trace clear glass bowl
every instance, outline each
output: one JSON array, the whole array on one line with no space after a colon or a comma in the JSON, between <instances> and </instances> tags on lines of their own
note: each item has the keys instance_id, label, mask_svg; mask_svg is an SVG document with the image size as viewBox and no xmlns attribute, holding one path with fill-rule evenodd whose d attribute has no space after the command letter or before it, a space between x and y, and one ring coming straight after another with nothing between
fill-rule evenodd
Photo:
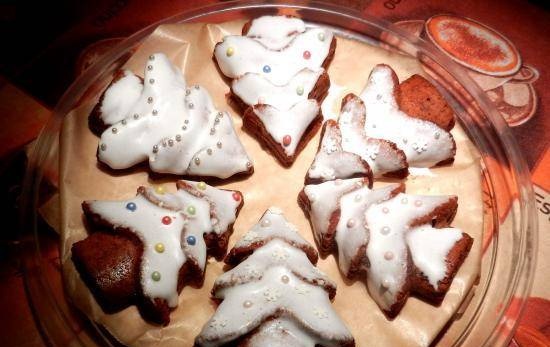
<instances>
[{"instance_id":1,"label":"clear glass bowl","mask_svg":"<svg viewBox=\"0 0 550 347\"><path fill-rule=\"evenodd\" d=\"M466 301L434 344L440 346L506 346L512 337L531 289L535 265L537 244L537 226L532 188L528 168L508 127L489 100L463 69L429 43L397 28L388 22L341 7L311 2L286 4L277 2L264 4L226 2L222 4L196 9L165 19L138 32L121 43L80 76L63 96L54 110L53 116L39 137L30 155L22 202L22 228L30 237L23 242L26 291L39 327L48 345L79 346L116 345L99 327L88 321L68 304L64 296L60 271L55 266L58 246L55 238L40 227L37 217L37 207L51 184L55 185L58 169L57 145L60 126L66 114L81 102L96 97L104 81L131 56L132 50L161 23L202 22L214 23L276 13L296 15L316 24L330 26L340 34L413 56L421 63L426 73L442 87L456 112L460 122L482 155L483 173L487 190L485 218L486 232L493 235L482 260L482 270L474 297ZM503 208L503 203L511 202L509 208ZM504 212L509 214L504 225ZM498 232L505 227L507 232Z\"/></svg>"}]
</instances>

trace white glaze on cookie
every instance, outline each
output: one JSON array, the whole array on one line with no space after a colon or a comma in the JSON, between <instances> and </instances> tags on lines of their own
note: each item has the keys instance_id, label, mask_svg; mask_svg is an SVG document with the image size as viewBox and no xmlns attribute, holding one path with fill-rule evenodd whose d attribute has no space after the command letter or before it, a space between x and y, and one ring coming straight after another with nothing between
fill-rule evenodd
<instances>
[{"instance_id":1,"label":"white glaze on cookie","mask_svg":"<svg viewBox=\"0 0 550 347\"><path fill-rule=\"evenodd\" d=\"M431 122L411 117L399 110L395 96L397 78L391 67L384 65L377 65L371 72L367 85L360 96L365 104L367 115L364 127L366 134L370 137L389 140L394 143L405 152L409 165L419 167L430 167L454 156L455 146L454 141L450 133Z\"/></svg>"},{"instance_id":2,"label":"white glaze on cookie","mask_svg":"<svg viewBox=\"0 0 550 347\"><path fill-rule=\"evenodd\" d=\"M288 83L282 86L278 86L274 85L267 80L265 76L253 73L247 73L241 77L233 80L232 85L232 92L240 98L246 105L267 104L273 106L280 110L288 110L301 101L308 99L308 95L313 89L318 79L325 70L321 69L314 71L307 69L303 69L296 74Z\"/></svg>"},{"instance_id":3,"label":"white glaze on cookie","mask_svg":"<svg viewBox=\"0 0 550 347\"><path fill-rule=\"evenodd\" d=\"M288 222L281 212L277 208L271 207L266 211L257 224L256 224L235 244L235 248L246 248L257 242L264 240L278 239L284 241L301 249L310 248L314 251L310 244L298 234L296 226Z\"/></svg>"},{"instance_id":4,"label":"white glaze on cookie","mask_svg":"<svg viewBox=\"0 0 550 347\"><path fill-rule=\"evenodd\" d=\"M255 73L263 76L273 84L280 86L286 85L297 73L306 68L313 71L318 71L328 55L333 36L332 31L322 28L312 28L297 36L281 51L271 50L258 41L248 37L240 36L226 36L221 43L217 44L214 51L214 55L223 74L232 79L240 77L248 73Z\"/></svg>"},{"instance_id":5,"label":"white glaze on cookie","mask_svg":"<svg viewBox=\"0 0 550 347\"><path fill-rule=\"evenodd\" d=\"M394 191L398 190L400 186L396 183L382 188L372 190L365 186L346 193L339 197L340 203L340 217L336 229L335 240L338 246L338 263L341 270L346 276L350 276L350 266L352 261L356 258L361 247L366 246L369 240L369 231L365 227L365 211L372 205L389 199Z\"/></svg>"},{"instance_id":6,"label":"white glaze on cookie","mask_svg":"<svg viewBox=\"0 0 550 347\"><path fill-rule=\"evenodd\" d=\"M293 156L301 138L310 124L317 116L319 112L319 106L315 99L308 99L295 104L290 110L283 111L269 105L256 105L252 107L255 114L263 123L267 131L276 142L280 144L288 156ZM285 142L285 138L289 138L289 142Z\"/></svg>"},{"instance_id":7,"label":"white glaze on cookie","mask_svg":"<svg viewBox=\"0 0 550 347\"><path fill-rule=\"evenodd\" d=\"M138 100L143 90L143 85L140 79L129 70L123 70L123 76L115 82L106 90L101 103L100 112L100 116L103 122L108 125L114 124L126 118L130 110Z\"/></svg>"},{"instance_id":8,"label":"white glaze on cookie","mask_svg":"<svg viewBox=\"0 0 550 347\"><path fill-rule=\"evenodd\" d=\"M213 294L215 298L222 300L214 315L205 325L194 343L201 347L220 346L245 336L249 337L255 346L276 346L286 341L300 339L303 346L313 347L317 345L327 346L340 346L353 341L353 337L332 307L325 285L333 286L326 276L316 269L303 251L279 239L274 239L258 249L241 263L218 279ZM268 210L264 216L271 218L278 214ZM282 330L290 331L290 336L284 336ZM284 233L296 233L290 227ZM261 228L263 218L257 226Z\"/></svg>"},{"instance_id":9,"label":"white glaze on cookie","mask_svg":"<svg viewBox=\"0 0 550 347\"><path fill-rule=\"evenodd\" d=\"M406 235L406 240L415 266L427 277L430 284L436 289L438 288L438 282L446 277L447 267L445 259L455 244L463 237L460 229L452 228L447 228L435 229L428 224L421 226L412 228Z\"/></svg>"},{"instance_id":10,"label":"white glaze on cookie","mask_svg":"<svg viewBox=\"0 0 550 347\"><path fill-rule=\"evenodd\" d=\"M349 179L324 182L320 184L312 185L305 185L304 190L310 204L310 209L309 214L316 240L319 244L327 233L329 226L331 216L339 207L339 197L345 193L363 187L365 184L362 178Z\"/></svg>"},{"instance_id":11,"label":"white glaze on cookie","mask_svg":"<svg viewBox=\"0 0 550 347\"><path fill-rule=\"evenodd\" d=\"M342 136L342 147L344 151L356 154L368 163L375 177L379 177L384 174L408 168L407 163L403 152L394 147L389 143L384 140L368 137L364 129L366 123L365 116L365 107L359 98L353 95L343 104L340 116L338 122Z\"/></svg>"},{"instance_id":12,"label":"white glaze on cookie","mask_svg":"<svg viewBox=\"0 0 550 347\"><path fill-rule=\"evenodd\" d=\"M240 172L248 172L251 168L250 160L234 131L230 115L216 110L209 95L203 88L196 86L188 88L179 70L173 66L164 54L159 53L151 56L146 65L143 91L139 98L127 112L124 119L105 130L101 137L98 153L98 159L116 170L130 167L148 159L154 172L211 176L226 178Z\"/></svg>"},{"instance_id":13,"label":"white glaze on cookie","mask_svg":"<svg viewBox=\"0 0 550 347\"><path fill-rule=\"evenodd\" d=\"M449 202L452 197L446 196L418 196L401 193L391 199L369 207L365 213L366 225L370 231L370 237L366 252L370 265L368 269L367 282L370 295L382 309L389 310L396 301L398 296L402 291L407 278L409 264L408 259L408 249L405 235L410 231L410 224L416 219L429 215L439 207ZM416 249L434 253L424 257L417 255L417 259L434 259L441 256L435 264L445 264L445 258L448 252L443 255L439 246L434 251L426 247L419 248L415 234L412 240ZM444 278L445 271L431 271L425 274L431 283L437 283ZM444 245L454 244L456 239L456 233L444 232L441 236ZM424 226L421 230L430 230L430 226ZM444 277L438 277L442 273Z\"/></svg>"},{"instance_id":14,"label":"white glaze on cookie","mask_svg":"<svg viewBox=\"0 0 550 347\"><path fill-rule=\"evenodd\" d=\"M261 43L268 48L274 50L280 50L287 46L297 34L302 33L306 30L305 24L300 18L281 16L263 16L252 20L246 36L253 38Z\"/></svg>"},{"instance_id":15,"label":"white glaze on cookie","mask_svg":"<svg viewBox=\"0 0 550 347\"><path fill-rule=\"evenodd\" d=\"M348 178L358 174L370 178L371 174L367 163L364 162L361 157L353 153L344 151L342 147L342 139L340 130L335 122L330 121L325 123L324 131L319 150L315 157L313 162L308 171L307 176L308 180L324 181L333 180L337 178Z\"/></svg>"},{"instance_id":16,"label":"white glaze on cookie","mask_svg":"<svg viewBox=\"0 0 550 347\"><path fill-rule=\"evenodd\" d=\"M240 194L238 200L233 197L234 192L220 190L200 182L184 181L190 186L186 189L180 189L172 194L158 192L151 188L140 188L135 198L123 201L91 201L87 202L91 212L98 215L107 222L113 225L115 229L122 228L136 234L143 244L143 259L141 263L141 284L145 295L151 299L160 298L166 300L170 307L175 307L178 302L177 287L180 267L187 261L192 261L204 272L207 253L203 236L210 233L223 234L236 219L237 208L240 203Z\"/></svg>"}]
</instances>

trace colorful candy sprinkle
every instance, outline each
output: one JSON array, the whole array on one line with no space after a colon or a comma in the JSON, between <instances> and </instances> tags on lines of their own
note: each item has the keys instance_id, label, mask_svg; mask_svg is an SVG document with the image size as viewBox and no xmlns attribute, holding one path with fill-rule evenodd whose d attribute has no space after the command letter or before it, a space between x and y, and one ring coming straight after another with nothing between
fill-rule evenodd
<instances>
[{"instance_id":1,"label":"colorful candy sprinkle","mask_svg":"<svg viewBox=\"0 0 550 347\"><path fill-rule=\"evenodd\" d=\"M232 196L235 201L240 201L241 199L241 195L237 192L233 192Z\"/></svg>"},{"instance_id":2,"label":"colorful candy sprinkle","mask_svg":"<svg viewBox=\"0 0 550 347\"><path fill-rule=\"evenodd\" d=\"M320 32L317 36L319 37L317 38L321 41L324 41L325 40L325 36L324 33Z\"/></svg>"},{"instance_id":3,"label":"colorful candy sprinkle","mask_svg":"<svg viewBox=\"0 0 550 347\"><path fill-rule=\"evenodd\" d=\"M187 207L187 212L192 215L194 215L196 212L196 210L194 206L191 205Z\"/></svg>"},{"instance_id":4,"label":"colorful candy sprinkle","mask_svg":"<svg viewBox=\"0 0 550 347\"><path fill-rule=\"evenodd\" d=\"M131 202L129 202L128 204L127 202L126 209L127 209L133 212L134 211L137 209L137 205L135 203Z\"/></svg>"},{"instance_id":5,"label":"colorful candy sprinkle","mask_svg":"<svg viewBox=\"0 0 550 347\"><path fill-rule=\"evenodd\" d=\"M291 136L289 135L285 135L283 138L283 145L285 146L289 146L291 142Z\"/></svg>"},{"instance_id":6,"label":"colorful candy sprinkle","mask_svg":"<svg viewBox=\"0 0 550 347\"><path fill-rule=\"evenodd\" d=\"M166 192L166 190L164 186L160 185L156 186L155 187L155 192L160 195L164 195Z\"/></svg>"},{"instance_id":7,"label":"colorful candy sprinkle","mask_svg":"<svg viewBox=\"0 0 550 347\"><path fill-rule=\"evenodd\" d=\"M233 55L234 53L234 48L232 47L228 47L226 51L226 55L229 57Z\"/></svg>"},{"instance_id":8,"label":"colorful candy sprinkle","mask_svg":"<svg viewBox=\"0 0 550 347\"><path fill-rule=\"evenodd\" d=\"M310 51L307 51L307 50L303 52L303 58L307 60L310 59L311 55Z\"/></svg>"},{"instance_id":9,"label":"colorful candy sprinkle","mask_svg":"<svg viewBox=\"0 0 550 347\"><path fill-rule=\"evenodd\" d=\"M161 277L161 274L157 271L153 271L155 272L152 272L151 276L152 280L157 282L160 281Z\"/></svg>"},{"instance_id":10,"label":"colorful candy sprinkle","mask_svg":"<svg viewBox=\"0 0 550 347\"><path fill-rule=\"evenodd\" d=\"M154 247L156 252L159 253L163 253L165 251L165 247L163 243L156 243Z\"/></svg>"},{"instance_id":11,"label":"colorful candy sprinkle","mask_svg":"<svg viewBox=\"0 0 550 347\"><path fill-rule=\"evenodd\" d=\"M296 89L296 93L301 96L302 94L303 96L304 91L304 87L302 86L298 86Z\"/></svg>"},{"instance_id":12,"label":"colorful candy sprinkle","mask_svg":"<svg viewBox=\"0 0 550 347\"><path fill-rule=\"evenodd\" d=\"M196 243L196 238L194 236L190 235L188 236L187 236L186 240L189 245L194 246Z\"/></svg>"},{"instance_id":13,"label":"colorful candy sprinkle","mask_svg":"<svg viewBox=\"0 0 550 347\"><path fill-rule=\"evenodd\" d=\"M163 224L167 225L171 224L172 220L169 216L164 216L161 221L162 221Z\"/></svg>"},{"instance_id":14,"label":"colorful candy sprinkle","mask_svg":"<svg viewBox=\"0 0 550 347\"><path fill-rule=\"evenodd\" d=\"M200 181L197 185L197 188L201 190L205 190L206 188L206 183L201 181L201 183Z\"/></svg>"},{"instance_id":15,"label":"colorful candy sprinkle","mask_svg":"<svg viewBox=\"0 0 550 347\"><path fill-rule=\"evenodd\" d=\"M266 73L270 73L271 71L271 67L269 65L265 65L263 68L263 72Z\"/></svg>"}]
</instances>

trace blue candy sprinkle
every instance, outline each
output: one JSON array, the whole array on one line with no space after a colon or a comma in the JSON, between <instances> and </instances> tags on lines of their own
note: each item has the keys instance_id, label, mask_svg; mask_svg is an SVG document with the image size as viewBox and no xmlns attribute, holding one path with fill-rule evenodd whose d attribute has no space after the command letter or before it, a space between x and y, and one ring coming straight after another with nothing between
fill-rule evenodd
<instances>
[{"instance_id":1,"label":"blue candy sprinkle","mask_svg":"<svg viewBox=\"0 0 550 347\"><path fill-rule=\"evenodd\" d=\"M263 72L266 73L270 73L271 71L271 67L269 65L265 65L263 68Z\"/></svg>"},{"instance_id":2,"label":"blue candy sprinkle","mask_svg":"<svg viewBox=\"0 0 550 347\"><path fill-rule=\"evenodd\" d=\"M126 206L127 209L131 211L135 211L137 207L135 203L131 202L129 202Z\"/></svg>"},{"instance_id":3,"label":"blue candy sprinkle","mask_svg":"<svg viewBox=\"0 0 550 347\"><path fill-rule=\"evenodd\" d=\"M186 240L189 245L194 246L196 243L196 238L194 236L190 235L191 236L187 236Z\"/></svg>"}]
</instances>

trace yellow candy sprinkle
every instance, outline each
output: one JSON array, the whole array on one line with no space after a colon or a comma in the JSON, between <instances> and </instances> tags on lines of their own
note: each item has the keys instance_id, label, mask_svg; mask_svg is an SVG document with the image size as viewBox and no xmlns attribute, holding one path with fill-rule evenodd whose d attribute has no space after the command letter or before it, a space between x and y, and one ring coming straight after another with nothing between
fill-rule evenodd
<instances>
[{"instance_id":1,"label":"yellow candy sprinkle","mask_svg":"<svg viewBox=\"0 0 550 347\"><path fill-rule=\"evenodd\" d=\"M234 53L234 48L232 47L228 47L226 51L226 55L229 57L233 55Z\"/></svg>"},{"instance_id":2,"label":"yellow candy sprinkle","mask_svg":"<svg viewBox=\"0 0 550 347\"><path fill-rule=\"evenodd\" d=\"M201 190L205 190L206 188L206 183L201 181L201 183L200 181L197 185L197 188Z\"/></svg>"},{"instance_id":3,"label":"yellow candy sprinkle","mask_svg":"<svg viewBox=\"0 0 550 347\"><path fill-rule=\"evenodd\" d=\"M164 195L166 192L166 190L164 186L160 185L155 187L155 191L157 194Z\"/></svg>"},{"instance_id":4,"label":"yellow candy sprinkle","mask_svg":"<svg viewBox=\"0 0 550 347\"><path fill-rule=\"evenodd\" d=\"M154 247L156 252L161 253L163 253L165 251L165 247L163 243L156 243Z\"/></svg>"}]
</instances>

